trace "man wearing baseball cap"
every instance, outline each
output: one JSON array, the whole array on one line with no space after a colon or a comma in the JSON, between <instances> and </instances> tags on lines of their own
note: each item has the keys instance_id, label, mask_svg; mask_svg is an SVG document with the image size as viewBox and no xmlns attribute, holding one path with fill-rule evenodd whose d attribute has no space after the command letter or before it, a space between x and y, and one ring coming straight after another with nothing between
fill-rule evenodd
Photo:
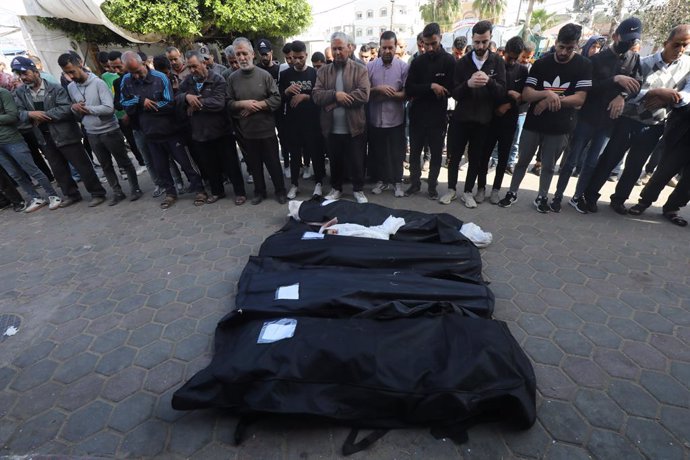
<instances>
[{"instance_id":1,"label":"man wearing baseball cap","mask_svg":"<svg viewBox=\"0 0 690 460\"><path fill-rule=\"evenodd\" d=\"M258 67L270 73L277 85L279 76L279 65L273 60L272 43L267 39L263 38L257 41L257 49L259 53L259 60Z\"/></svg>"},{"instance_id":2,"label":"man wearing baseball cap","mask_svg":"<svg viewBox=\"0 0 690 460\"><path fill-rule=\"evenodd\" d=\"M610 205L615 212L623 215L627 214L625 203L639 177L645 163L662 136L667 116L673 108L687 106L690 101L686 86L690 73L690 56L683 54L690 41L690 28L685 24L672 29L661 51L641 59L640 66L644 81L637 95L626 100L622 115L615 123L611 139L599 160L594 174L584 194L590 212L596 212L596 201L600 196L599 192L606 181L610 172L629 150L626 158L624 171L617 184L615 192L611 197ZM638 38L638 24L628 22L620 32L621 37L631 41Z\"/></svg>"},{"instance_id":3,"label":"man wearing baseball cap","mask_svg":"<svg viewBox=\"0 0 690 460\"><path fill-rule=\"evenodd\" d=\"M11 63L12 70L17 73L24 84L15 91L15 98L19 111L20 123L26 126L33 126L33 130L39 142L65 198L59 206L66 207L83 200L77 184L72 177L69 167L70 163L78 172L84 185L92 197L88 206L92 207L102 204L105 200L106 192L96 174L82 143L82 132L71 110L72 103L66 90L60 85L49 82L42 78L34 63L26 57L15 57Z\"/></svg>"}]
</instances>

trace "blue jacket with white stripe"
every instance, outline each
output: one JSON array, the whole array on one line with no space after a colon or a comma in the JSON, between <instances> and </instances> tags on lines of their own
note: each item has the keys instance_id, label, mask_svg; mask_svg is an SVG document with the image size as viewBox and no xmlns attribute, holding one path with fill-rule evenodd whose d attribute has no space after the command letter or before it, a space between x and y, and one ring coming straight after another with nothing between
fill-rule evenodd
<instances>
[{"instance_id":1,"label":"blue jacket with white stripe","mask_svg":"<svg viewBox=\"0 0 690 460\"><path fill-rule=\"evenodd\" d=\"M166 75L156 70L149 70L144 78L135 78L129 73L124 75L121 80L120 102L127 114L138 119L141 129L149 140L163 140L175 135L178 131L175 116L175 105L172 87ZM157 110L150 110L143 107L146 99L156 102Z\"/></svg>"}]
</instances>

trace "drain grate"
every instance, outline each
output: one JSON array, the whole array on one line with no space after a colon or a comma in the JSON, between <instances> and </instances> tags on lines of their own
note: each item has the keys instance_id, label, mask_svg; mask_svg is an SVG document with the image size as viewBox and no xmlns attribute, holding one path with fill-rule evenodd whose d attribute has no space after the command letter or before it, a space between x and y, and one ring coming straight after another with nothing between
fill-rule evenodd
<instances>
[{"instance_id":1,"label":"drain grate","mask_svg":"<svg viewBox=\"0 0 690 460\"><path fill-rule=\"evenodd\" d=\"M2 314L0 317L0 343L4 342L4 341L11 336L6 334L9 328L11 330L13 328L18 330L21 323L21 319L19 316L10 314Z\"/></svg>"}]
</instances>

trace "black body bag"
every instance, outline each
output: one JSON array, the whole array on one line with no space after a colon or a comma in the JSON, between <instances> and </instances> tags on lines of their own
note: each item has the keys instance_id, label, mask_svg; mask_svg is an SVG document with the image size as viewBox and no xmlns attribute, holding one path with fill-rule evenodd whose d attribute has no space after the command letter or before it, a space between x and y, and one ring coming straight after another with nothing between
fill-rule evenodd
<instances>
[{"instance_id":1,"label":"black body bag","mask_svg":"<svg viewBox=\"0 0 690 460\"><path fill-rule=\"evenodd\" d=\"M398 268L359 268L332 266L305 266L266 257L250 257L240 278L235 305L244 311L263 311L268 315L275 316L280 314L305 316L350 317L376 308L391 308L398 313L440 303L446 303L456 311L464 310L481 317L491 318L494 307L494 295L486 285L479 283L469 283L451 273L439 272L424 275Z\"/></svg>"},{"instance_id":2,"label":"black body bag","mask_svg":"<svg viewBox=\"0 0 690 460\"><path fill-rule=\"evenodd\" d=\"M478 248L468 240L455 242L455 244L419 243L407 241L383 240L346 236L324 235L323 239L304 239L304 233L314 231L309 225L292 220L283 230L268 237L259 249L259 257L271 257L303 265L340 266L346 267L402 269L423 274L446 273L460 277L468 282L483 283L481 257Z\"/></svg>"},{"instance_id":3,"label":"black body bag","mask_svg":"<svg viewBox=\"0 0 690 460\"><path fill-rule=\"evenodd\" d=\"M526 429L534 423L536 415L534 372L528 359L512 336L504 322L464 316L456 313L395 319L290 317L266 319L245 319L242 314L233 313L221 320L216 331L216 348L211 364L198 373L173 395L172 406L179 410L222 408L244 420L263 415L315 416L346 424L354 428L342 449L345 454L353 453L369 445L390 428L430 427L435 436L466 440L466 429L478 422L501 421ZM357 429L379 429L360 443L354 443ZM236 439L241 440L240 425Z\"/></svg>"}]
</instances>

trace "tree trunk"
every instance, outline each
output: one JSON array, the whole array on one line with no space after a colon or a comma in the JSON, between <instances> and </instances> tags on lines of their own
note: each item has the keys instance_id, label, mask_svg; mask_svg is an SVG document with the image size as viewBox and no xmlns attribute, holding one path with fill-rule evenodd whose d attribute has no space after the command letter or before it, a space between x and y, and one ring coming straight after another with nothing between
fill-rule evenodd
<instances>
[{"instance_id":1,"label":"tree trunk","mask_svg":"<svg viewBox=\"0 0 690 460\"><path fill-rule=\"evenodd\" d=\"M536 0L529 0L526 16L522 34L524 40L526 41L528 37L528 31L530 27L531 18L535 1Z\"/></svg>"},{"instance_id":2,"label":"tree trunk","mask_svg":"<svg viewBox=\"0 0 690 460\"><path fill-rule=\"evenodd\" d=\"M625 0L617 0L615 14L611 21L610 26L608 33L608 41L611 42L613 33L614 33L617 26L621 19Z\"/></svg>"}]
</instances>

